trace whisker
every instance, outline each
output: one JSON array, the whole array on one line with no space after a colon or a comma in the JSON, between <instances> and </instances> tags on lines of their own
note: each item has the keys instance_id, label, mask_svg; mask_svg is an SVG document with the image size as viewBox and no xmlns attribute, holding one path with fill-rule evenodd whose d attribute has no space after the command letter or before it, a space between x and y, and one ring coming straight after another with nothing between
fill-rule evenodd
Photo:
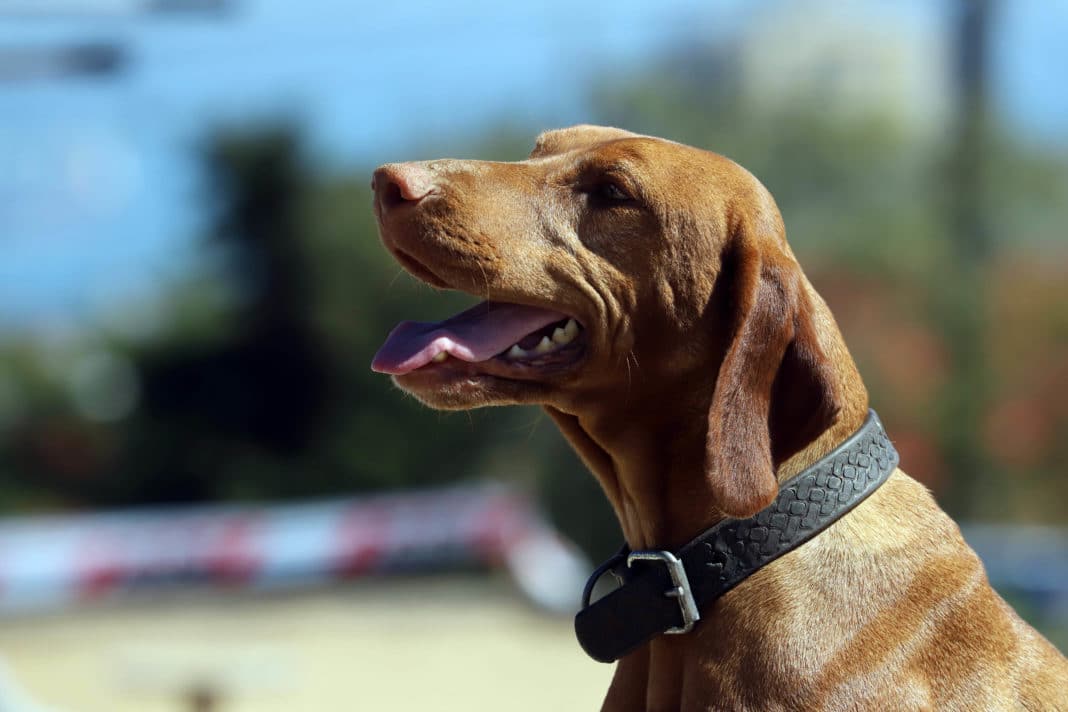
<instances>
[{"instance_id":1,"label":"whisker","mask_svg":"<svg viewBox=\"0 0 1068 712\"><path fill-rule=\"evenodd\" d=\"M398 270L390 281L387 288L391 289L394 287L395 283L405 271L401 268Z\"/></svg>"},{"instance_id":2,"label":"whisker","mask_svg":"<svg viewBox=\"0 0 1068 712\"><path fill-rule=\"evenodd\" d=\"M626 354L627 374L627 391L629 396L632 386L632 373L630 365L632 358L634 365L634 369L640 373L640 366L636 354L631 350Z\"/></svg>"},{"instance_id":3,"label":"whisker","mask_svg":"<svg viewBox=\"0 0 1068 712\"><path fill-rule=\"evenodd\" d=\"M539 413L535 418L530 425L530 428L526 438L528 444L533 438L538 428L544 417L544 413Z\"/></svg>"},{"instance_id":4,"label":"whisker","mask_svg":"<svg viewBox=\"0 0 1068 712\"><path fill-rule=\"evenodd\" d=\"M483 277L483 279L485 286L485 298L488 302L489 298L490 286L490 281L487 274L484 266L480 260L475 260L476 264L478 265Z\"/></svg>"},{"instance_id":5,"label":"whisker","mask_svg":"<svg viewBox=\"0 0 1068 712\"><path fill-rule=\"evenodd\" d=\"M639 363L635 352L632 349L629 353L628 358L633 358L634 365L636 369L640 372L641 368Z\"/></svg>"}]
</instances>

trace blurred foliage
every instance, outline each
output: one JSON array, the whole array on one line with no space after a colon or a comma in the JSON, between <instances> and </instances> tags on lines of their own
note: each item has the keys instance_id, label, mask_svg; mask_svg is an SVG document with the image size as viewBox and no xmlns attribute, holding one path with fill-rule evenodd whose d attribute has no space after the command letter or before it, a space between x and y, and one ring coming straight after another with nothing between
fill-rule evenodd
<instances>
[{"instance_id":1,"label":"blurred foliage","mask_svg":"<svg viewBox=\"0 0 1068 712\"><path fill-rule=\"evenodd\" d=\"M0 347L0 510L17 511L176 502L288 498L421 486L486 476L510 479L541 493L559 525L596 557L613 551L620 535L599 489L539 410L526 407L444 415L424 409L367 366L391 326L404 319L441 319L471 304L472 299L419 285L394 265L376 240L366 169L349 176L328 175L308 163L296 128L280 127L216 132L202 146L212 228L201 239L201 269L164 292L150 333L134 335L103 330L56 343L43 339L10 340ZM1068 437L1068 285L1063 227L1068 221L1068 158L1035 150L987 122L984 213L994 246L979 283L961 285L947 240L948 152L944 134L920 135L882 115L841 117L816 104L755 105L736 83L729 54L690 49L639 76L597 91L594 119L716 150L742 163L766 183L779 201L795 251L835 312L872 391L872 400L897 440L906 470L946 496L955 515L1068 521L1059 498ZM982 378L989 400L972 437L990 482L1012 483L968 498L951 496L967 487L972 475L946 459L947 428L938 405L953 389L966 388L953 374L944 289L961 308L982 315L988 357ZM483 158L517 159L530 147L536 129L511 126L466 151Z\"/></svg>"}]
</instances>

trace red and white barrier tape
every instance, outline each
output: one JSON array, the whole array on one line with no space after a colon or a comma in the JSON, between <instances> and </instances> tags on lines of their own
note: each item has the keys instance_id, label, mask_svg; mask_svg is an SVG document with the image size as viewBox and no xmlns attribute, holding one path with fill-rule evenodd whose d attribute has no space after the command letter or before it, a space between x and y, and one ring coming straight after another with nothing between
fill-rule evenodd
<instances>
[{"instance_id":1,"label":"red and white barrier tape","mask_svg":"<svg viewBox=\"0 0 1068 712\"><path fill-rule=\"evenodd\" d=\"M329 500L277 506L206 507L126 511L67 516L0 519L0 613L61 606L135 590L199 583L238 587L278 587L350 578L372 573L438 570L455 567L507 565L523 590L539 604L556 610L574 609L588 566L575 549L550 529L527 497L501 485L481 485L352 499Z\"/></svg>"}]
</instances>

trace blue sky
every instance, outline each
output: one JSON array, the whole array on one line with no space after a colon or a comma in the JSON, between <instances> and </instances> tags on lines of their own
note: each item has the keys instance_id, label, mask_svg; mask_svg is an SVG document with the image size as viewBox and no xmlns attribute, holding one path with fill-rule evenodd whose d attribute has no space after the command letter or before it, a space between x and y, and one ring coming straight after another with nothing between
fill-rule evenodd
<instances>
[{"instance_id":1,"label":"blue sky","mask_svg":"<svg viewBox=\"0 0 1068 712\"><path fill-rule=\"evenodd\" d=\"M197 174L191 148L208 125L282 115L306 125L317 157L340 169L414 157L419 147L457 136L468 138L501 120L520 126L547 127L587 120L583 96L598 76L626 76L679 43L716 40L743 26L754 10L773 11L774 3L618 0L612 3L488 3L472 0L438 3L358 3L340 0L239 0L233 13L224 16L152 18L111 14L70 17L4 16L0 1L0 48L57 46L74 41L101 40L119 44L131 59L128 69L113 80L42 80L0 83L0 304L0 329L78 327L126 304L150 298L157 286L190 268L198 224ZM1068 143L1068 95L1062 73L1068 65L1068 3L1063 0L1013 0L1004 3L994 39L995 100L1014 125L1038 143ZM891 11L903 25L943 23L945 6L925 0L855 2L876 20Z\"/></svg>"}]
</instances>

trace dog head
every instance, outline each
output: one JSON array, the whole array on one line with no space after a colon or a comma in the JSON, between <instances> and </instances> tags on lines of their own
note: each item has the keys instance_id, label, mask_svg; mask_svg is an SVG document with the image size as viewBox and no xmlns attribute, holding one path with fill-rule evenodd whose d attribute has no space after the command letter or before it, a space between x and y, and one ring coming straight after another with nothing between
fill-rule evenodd
<instances>
[{"instance_id":1,"label":"dog head","mask_svg":"<svg viewBox=\"0 0 1068 712\"><path fill-rule=\"evenodd\" d=\"M736 516L750 515L770 502L777 490L774 468L826 429L839 409L839 399L822 350L807 284L785 239L782 221L770 193L749 173L724 157L680 144L609 128L581 126L541 134L529 159L512 163L442 160L381 166L374 174L375 210L384 244L405 269L435 287L465 291L485 301L441 323L404 322L393 332L375 358L373 368L392 375L399 386L432 407L451 409L538 402L574 414L590 409L615 409L664 394L686 394L685 401L701 403L700 418L707 418L707 470L720 510Z\"/></svg>"}]
</instances>

